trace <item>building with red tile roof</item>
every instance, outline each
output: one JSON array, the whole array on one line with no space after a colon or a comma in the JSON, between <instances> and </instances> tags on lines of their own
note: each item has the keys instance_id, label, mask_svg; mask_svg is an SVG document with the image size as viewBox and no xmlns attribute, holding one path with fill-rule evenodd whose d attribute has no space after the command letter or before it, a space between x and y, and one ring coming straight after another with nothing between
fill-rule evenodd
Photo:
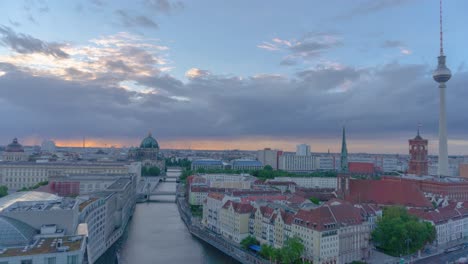
<instances>
[{"instance_id":1,"label":"building with red tile roof","mask_svg":"<svg viewBox=\"0 0 468 264\"><path fill-rule=\"evenodd\" d=\"M468 202L451 202L449 203L445 203L439 208L432 210L425 210L414 208L409 209L409 213L434 225L436 230L436 244L440 245L459 240L468 235Z\"/></svg>"},{"instance_id":2,"label":"building with red tile roof","mask_svg":"<svg viewBox=\"0 0 468 264\"><path fill-rule=\"evenodd\" d=\"M342 175L340 176L341 182L348 182L345 184L340 184L339 188L336 192L347 201L357 204L367 203L372 204L389 206L392 205L400 205L408 207L430 208L433 206L417 185L410 182L406 182L398 180L390 180L386 179L378 180L372 180L350 179Z\"/></svg>"},{"instance_id":3,"label":"building with red tile roof","mask_svg":"<svg viewBox=\"0 0 468 264\"><path fill-rule=\"evenodd\" d=\"M359 174L370 175L375 174L375 167L374 163L366 162L348 162L348 167L349 173L354 174Z\"/></svg>"},{"instance_id":4,"label":"building with red tile roof","mask_svg":"<svg viewBox=\"0 0 468 264\"><path fill-rule=\"evenodd\" d=\"M220 212L220 230L221 234L226 238L231 240L239 244L244 238L248 236L249 230L249 222L250 216L254 208L250 204L231 201L227 201L223 206Z\"/></svg>"}]
</instances>

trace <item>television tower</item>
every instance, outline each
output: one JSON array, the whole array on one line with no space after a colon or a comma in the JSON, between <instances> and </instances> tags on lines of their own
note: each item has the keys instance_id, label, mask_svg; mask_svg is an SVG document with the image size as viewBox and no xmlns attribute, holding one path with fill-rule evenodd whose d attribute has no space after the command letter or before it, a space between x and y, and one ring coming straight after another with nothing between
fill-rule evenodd
<instances>
[{"instance_id":1,"label":"television tower","mask_svg":"<svg viewBox=\"0 0 468 264\"><path fill-rule=\"evenodd\" d=\"M451 77L451 72L446 66L446 57L444 54L443 48L442 7L442 0L440 0L440 53L438 57L438 64L437 68L433 73L433 78L439 85L440 101L439 108L439 146L438 169L438 176L448 176L448 150L447 141L446 118L446 101L445 97L446 89L446 83Z\"/></svg>"}]
</instances>

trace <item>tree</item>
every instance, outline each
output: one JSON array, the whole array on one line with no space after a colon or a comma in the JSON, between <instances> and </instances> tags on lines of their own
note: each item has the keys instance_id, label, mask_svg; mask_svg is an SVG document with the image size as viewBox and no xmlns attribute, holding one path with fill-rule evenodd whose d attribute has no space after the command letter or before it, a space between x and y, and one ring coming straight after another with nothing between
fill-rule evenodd
<instances>
[{"instance_id":1,"label":"tree","mask_svg":"<svg viewBox=\"0 0 468 264\"><path fill-rule=\"evenodd\" d=\"M142 176L159 176L161 171L160 171L159 167L152 166L150 167L142 167L141 172Z\"/></svg>"},{"instance_id":2,"label":"tree","mask_svg":"<svg viewBox=\"0 0 468 264\"><path fill-rule=\"evenodd\" d=\"M282 263L293 263L300 259L303 253L305 248L300 239L300 238L297 237L287 238L283 247L280 251L281 251L281 259Z\"/></svg>"},{"instance_id":3,"label":"tree","mask_svg":"<svg viewBox=\"0 0 468 264\"><path fill-rule=\"evenodd\" d=\"M8 190L7 186L2 186L4 185L0 186L0 198L5 196L8 195Z\"/></svg>"},{"instance_id":4,"label":"tree","mask_svg":"<svg viewBox=\"0 0 468 264\"><path fill-rule=\"evenodd\" d=\"M313 203L317 205L321 202L320 201L318 198L314 197L310 197L309 200Z\"/></svg>"},{"instance_id":5,"label":"tree","mask_svg":"<svg viewBox=\"0 0 468 264\"><path fill-rule=\"evenodd\" d=\"M273 171L273 170L272 166L268 165L265 165L263 169L263 170L272 171Z\"/></svg>"},{"instance_id":6,"label":"tree","mask_svg":"<svg viewBox=\"0 0 468 264\"><path fill-rule=\"evenodd\" d=\"M275 251L276 249L271 246L267 244L263 244L261 247L260 254L263 258L268 259L271 261L275 259L274 257L276 257Z\"/></svg>"},{"instance_id":7,"label":"tree","mask_svg":"<svg viewBox=\"0 0 468 264\"><path fill-rule=\"evenodd\" d=\"M249 235L240 242L241 246L245 249L247 249L252 245L258 245L260 244L258 240L254 237Z\"/></svg>"},{"instance_id":8,"label":"tree","mask_svg":"<svg viewBox=\"0 0 468 264\"><path fill-rule=\"evenodd\" d=\"M434 241L436 236L436 232L434 226L427 222L421 222L416 216L410 215L404 207L385 207L383 213L383 217L378 220L376 229L373 231L372 236L377 246L382 249L388 254L395 256L399 256L401 254L411 254L421 249L425 245Z\"/></svg>"}]
</instances>

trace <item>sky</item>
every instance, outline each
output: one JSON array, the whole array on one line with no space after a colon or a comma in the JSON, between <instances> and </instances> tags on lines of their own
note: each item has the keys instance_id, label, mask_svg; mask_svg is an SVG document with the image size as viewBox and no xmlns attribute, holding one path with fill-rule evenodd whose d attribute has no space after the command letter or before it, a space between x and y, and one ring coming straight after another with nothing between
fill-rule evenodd
<instances>
[{"instance_id":1,"label":"sky","mask_svg":"<svg viewBox=\"0 0 468 264\"><path fill-rule=\"evenodd\" d=\"M67 1L27 0L23 1L1 1L0 36L0 145L6 145L15 137L25 144L40 144L43 139L52 139L60 145L81 146L83 137L89 146L134 146L151 131L163 148L224 149L260 149L266 147L293 150L296 144L307 143L317 152L339 152L342 126L346 126L349 152L392 153L408 153L408 139L414 137L419 123L422 136L430 140L429 153L437 153L439 91L432 77L439 52L439 0L328 0L279 1L159 0L114 1L99 0ZM468 103L468 70L466 65L468 37L466 26L468 22L468 0L446 0L443 5L444 49L453 77L447 84L447 109L449 154L468 154Z\"/></svg>"}]
</instances>

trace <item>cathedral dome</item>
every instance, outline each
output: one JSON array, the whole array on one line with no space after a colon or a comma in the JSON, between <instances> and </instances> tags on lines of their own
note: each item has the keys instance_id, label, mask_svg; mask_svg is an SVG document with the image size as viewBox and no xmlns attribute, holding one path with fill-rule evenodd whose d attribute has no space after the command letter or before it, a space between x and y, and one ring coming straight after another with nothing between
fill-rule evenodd
<instances>
[{"instance_id":1,"label":"cathedral dome","mask_svg":"<svg viewBox=\"0 0 468 264\"><path fill-rule=\"evenodd\" d=\"M149 133L147 137L143 139L140 145L140 148L159 149L159 145L157 141L152 137L151 133Z\"/></svg>"},{"instance_id":2,"label":"cathedral dome","mask_svg":"<svg viewBox=\"0 0 468 264\"><path fill-rule=\"evenodd\" d=\"M6 147L5 152L24 152L23 146L20 144L18 142L17 138L14 138L12 142Z\"/></svg>"}]
</instances>

